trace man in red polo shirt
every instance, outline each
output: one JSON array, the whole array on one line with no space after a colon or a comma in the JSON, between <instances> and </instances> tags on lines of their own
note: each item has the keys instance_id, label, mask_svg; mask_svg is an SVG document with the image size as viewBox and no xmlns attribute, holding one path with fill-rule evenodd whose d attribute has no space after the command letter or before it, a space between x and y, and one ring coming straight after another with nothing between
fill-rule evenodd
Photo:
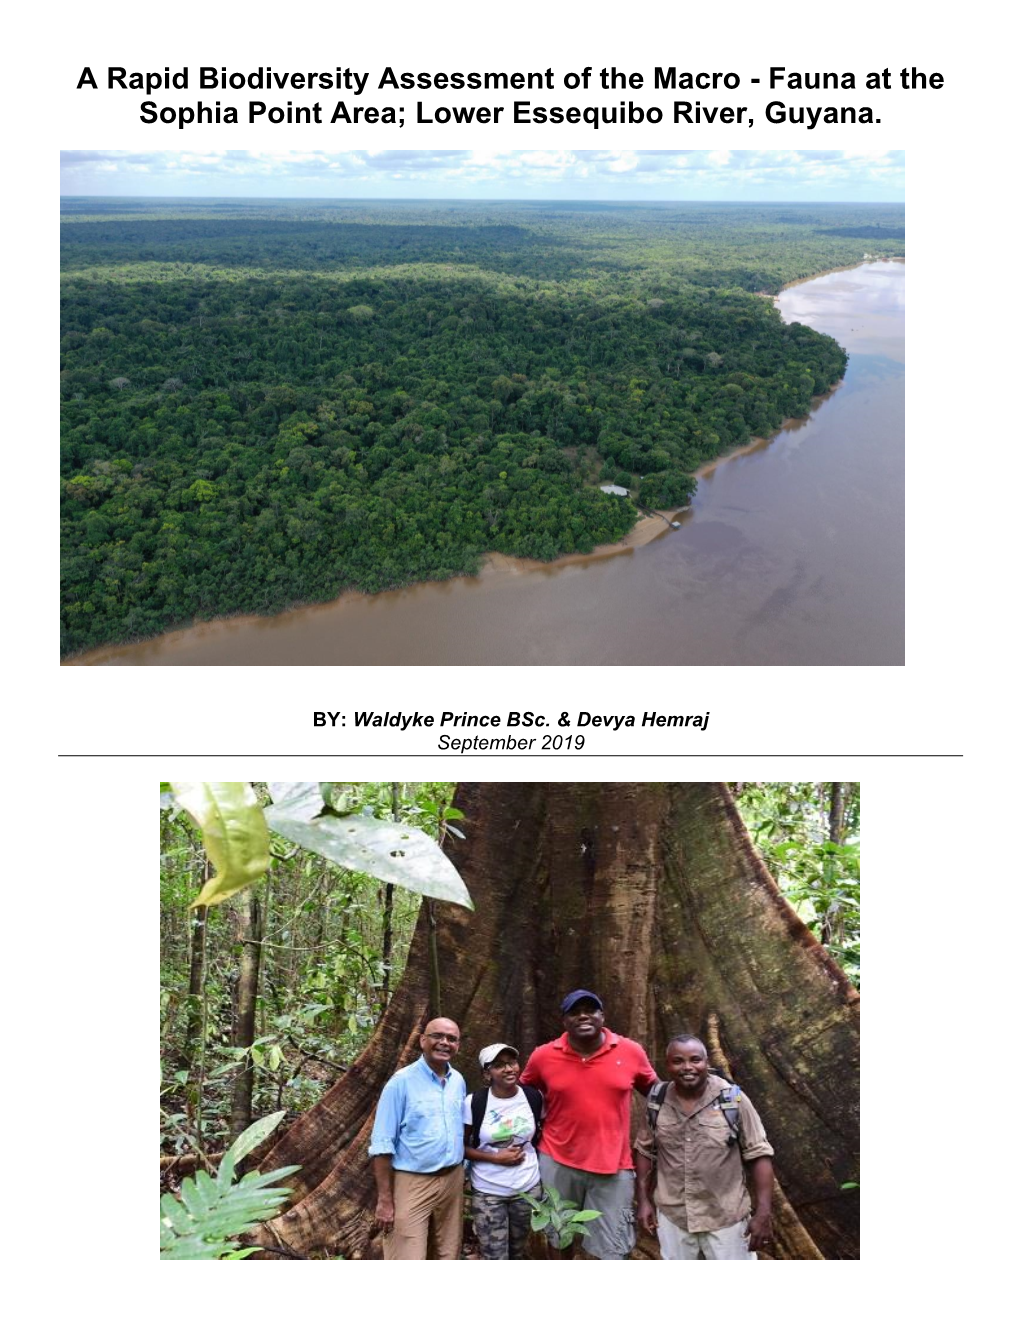
<instances>
[{"instance_id":1,"label":"man in red polo shirt","mask_svg":"<svg viewBox=\"0 0 1020 1320\"><path fill-rule=\"evenodd\" d=\"M630 1106L632 1089L646 1095L658 1078L643 1048L636 1042L605 1029L602 1000L590 990L576 990L567 995L561 1004L564 1034L534 1050L519 1081L536 1087L545 1094L547 1112L539 1147L541 1182L584 1209L600 1211L600 1217L589 1224L589 1234L584 1240L585 1251L599 1259L626 1259L634 1245L634 1193L635 1177L630 1138Z\"/></svg>"}]
</instances>

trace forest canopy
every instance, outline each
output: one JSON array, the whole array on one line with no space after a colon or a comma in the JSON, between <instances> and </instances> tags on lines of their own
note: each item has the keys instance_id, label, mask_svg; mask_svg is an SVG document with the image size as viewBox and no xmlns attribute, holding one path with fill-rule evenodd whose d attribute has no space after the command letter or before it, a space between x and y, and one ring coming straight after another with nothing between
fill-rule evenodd
<instances>
[{"instance_id":1,"label":"forest canopy","mask_svg":"<svg viewBox=\"0 0 1020 1320\"><path fill-rule=\"evenodd\" d=\"M635 504L600 493L599 480L624 484L646 508L675 508L690 500L697 466L755 435L767 435L842 377L847 356L835 341L799 324L785 325L769 297L789 282L875 255L902 255L903 209L899 206L543 203L399 203L66 199L62 202L62 650L68 652L154 634L192 620L234 612L273 612L294 603L474 572L489 551L546 560L620 538L635 521Z\"/></svg>"}]
</instances>

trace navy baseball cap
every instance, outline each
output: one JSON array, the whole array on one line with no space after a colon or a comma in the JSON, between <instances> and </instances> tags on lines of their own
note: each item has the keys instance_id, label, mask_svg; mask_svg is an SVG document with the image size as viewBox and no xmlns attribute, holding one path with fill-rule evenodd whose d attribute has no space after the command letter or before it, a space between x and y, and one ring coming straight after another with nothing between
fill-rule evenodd
<instances>
[{"instance_id":1,"label":"navy baseball cap","mask_svg":"<svg viewBox=\"0 0 1020 1320\"><path fill-rule=\"evenodd\" d=\"M561 1013L566 1014L579 1002L586 999L592 1000L597 1006L599 1011L603 1011L603 1005L599 996L590 990L580 989L571 992L563 999L561 1006Z\"/></svg>"}]
</instances>

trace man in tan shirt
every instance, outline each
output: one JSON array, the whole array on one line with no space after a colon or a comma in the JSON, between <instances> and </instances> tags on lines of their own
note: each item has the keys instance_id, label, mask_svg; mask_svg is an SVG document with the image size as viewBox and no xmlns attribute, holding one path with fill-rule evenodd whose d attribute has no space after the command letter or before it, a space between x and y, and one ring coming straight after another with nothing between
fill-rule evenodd
<instances>
[{"instance_id":1,"label":"man in tan shirt","mask_svg":"<svg viewBox=\"0 0 1020 1320\"><path fill-rule=\"evenodd\" d=\"M739 1093L739 1137L735 1134L721 1106L730 1083L709 1071L707 1050L697 1037L679 1036L669 1043L665 1069L670 1080L653 1130L647 1117L635 1147L639 1223L646 1232L658 1235L662 1259L756 1259L755 1250L771 1243L772 1153L761 1120L745 1094ZM755 1195L754 1215L743 1171L750 1165Z\"/></svg>"}]
</instances>

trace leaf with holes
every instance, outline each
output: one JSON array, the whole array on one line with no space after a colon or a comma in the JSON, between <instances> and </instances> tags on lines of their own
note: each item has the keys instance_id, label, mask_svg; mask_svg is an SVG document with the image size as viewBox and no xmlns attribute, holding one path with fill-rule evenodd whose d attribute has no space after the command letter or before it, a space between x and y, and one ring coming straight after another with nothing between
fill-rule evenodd
<instances>
[{"instance_id":1,"label":"leaf with holes","mask_svg":"<svg viewBox=\"0 0 1020 1320\"><path fill-rule=\"evenodd\" d=\"M412 827L364 816L307 815L310 795L296 791L304 786L292 785L294 790L266 810L266 819L271 829L285 838L350 870L370 874L381 880L427 896L473 908L470 896L457 870L434 841L425 833Z\"/></svg>"}]
</instances>

